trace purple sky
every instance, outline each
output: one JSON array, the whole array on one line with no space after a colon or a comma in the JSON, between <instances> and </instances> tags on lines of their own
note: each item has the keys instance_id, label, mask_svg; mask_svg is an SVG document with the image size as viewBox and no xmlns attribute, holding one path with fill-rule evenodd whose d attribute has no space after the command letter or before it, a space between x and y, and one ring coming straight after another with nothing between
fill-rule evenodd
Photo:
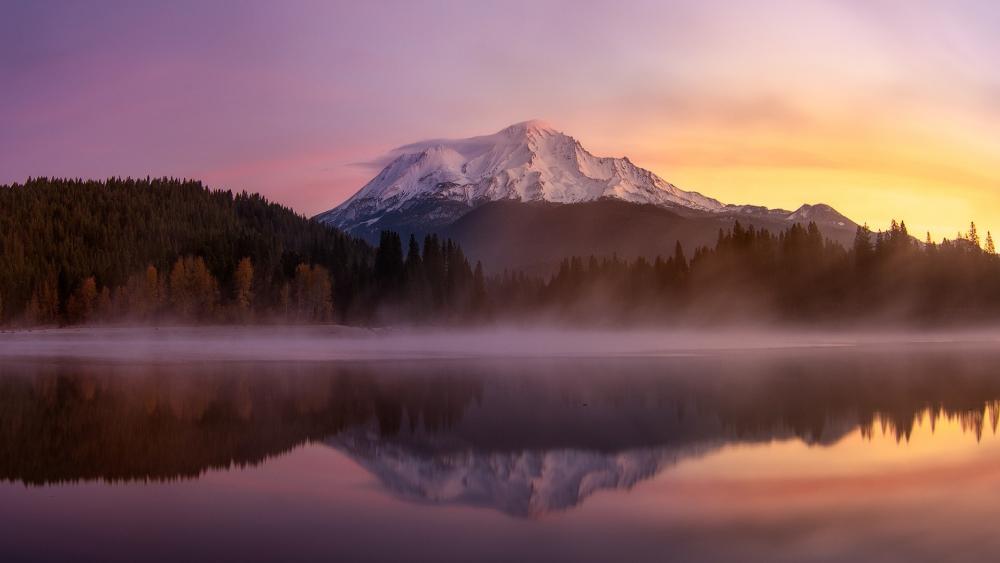
<instances>
[{"instance_id":1,"label":"purple sky","mask_svg":"<svg viewBox=\"0 0 1000 563\"><path fill-rule=\"evenodd\" d=\"M259 191L308 215L328 209L358 189L376 172L363 165L394 147L425 138L481 135L529 118L545 118L599 155L626 156L677 184L731 202L789 207L824 200L862 221L884 222L902 207L908 220L949 236L975 212L1000 227L1000 63L1000 4L990 1L815 0L592 2L578 1L144 2L0 0L0 184L36 175L86 177L166 175L201 178L214 187Z\"/></svg>"}]
</instances>

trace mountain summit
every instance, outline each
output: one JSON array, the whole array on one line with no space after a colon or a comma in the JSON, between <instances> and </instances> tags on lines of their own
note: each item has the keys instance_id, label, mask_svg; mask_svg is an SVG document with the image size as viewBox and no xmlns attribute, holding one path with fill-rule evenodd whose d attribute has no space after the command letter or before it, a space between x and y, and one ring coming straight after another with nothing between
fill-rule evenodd
<instances>
[{"instance_id":1,"label":"mountain summit","mask_svg":"<svg viewBox=\"0 0 1000 563\"><path fill-rule=\"evenodd\" d=\"M512 200L526 202L578 203L611 198L633 203L686 208L704 211L720 211L726 207L717 200L679 188L624 158L596 157L574 138L537 119L512 125L494 134L455 140L433 140L407 145L393 151L395 157L379 174L352 197L336 208L317 217L322 221L351 231L360 225L373 226L381 216L423 206L428 200L455 202L468 209L489 201ZM440 223L442 219L456 219L453 212L426 217L433 223Z\"/></svg>"},{"instance_id":2,"label":"mountain summit","mask_svg":"<svg viewBox=\"0 0 1000 563\"><path fill-rule=\"evenodd\" d=\"M388 154L388 164L356 194L337 207L316 217L319 221L375 241L380 230L396 230L403 234L436 232L457 238L495 239L515 236L497 229L516 223L546 240L561 236L554 224L564 220L563 228L580 228L602 224L620 232L631 224L642 224L646 233L633 233L644 241L624 241L630 237L616 236L612 252L627 256L654 242L658 253L664 238L678 237L669 241L670 251L677 240L687 247L711 243L719 230L737 221L778 232L797 222L816 222L827 236L844 243L853 237L856 224L825 204L804 205L794 212L751 205L729 205L696 192L683 190L625 158L599 157L589 152L574 138L537 119L509 126L493 134L462 139L434 139L402 146ZM589 253L588 248L572 248L573 252Z\"/></svg>"}]
</instances>

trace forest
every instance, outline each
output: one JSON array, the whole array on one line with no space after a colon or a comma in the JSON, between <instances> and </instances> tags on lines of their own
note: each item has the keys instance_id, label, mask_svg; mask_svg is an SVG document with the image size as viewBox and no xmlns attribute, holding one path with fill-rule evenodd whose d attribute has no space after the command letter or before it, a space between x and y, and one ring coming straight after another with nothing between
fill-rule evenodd
<instances>
[{"instance_id":1,"label":"forest","mask_svg":"<svg viewBox=\"0 0 1000 563\"><path fill-rule=\"evenodd\" d=\"M693 249L689 257L679 243L655 259L611 256L567 257L550 277L506 271L487 274L487 265L470 262L458 244L429 234L421 240L385 230L377 247L306 218L259 195L207 189L201 182L166 178L87 180L37 178L0 188L0 325L22 327L104 323L339 323L365 325L410 324L555 323L671 325L743 321L844 324L860 322L955 323L992 321L1000 311L1000 265L990 233L982 241L974 224L953 239L937 243L912 237L902 221L881 232L860 226L851 249L825 239L815 224L795 224L776 234L738 223L719 231L715 246Z\"/></svg>"},{"instance_id":2,"label":"forest","mask_svg":"<svg viewBox=\"0 0 1000 563\"><path fill-rule=\"evenodd\" d=\"M383 303L398 303L401 271L400 260L386 259L387 244L380 253L365 242L311 221L256 194L209 190L199 182L166 178L93 181L38 178L0 188L0 323L19 326L41 326L86 323L172 322L177 323L317 322L374 323ZM472 296L473 270L457 245L428 236L421 249L427 258L426 304L418 306L413 290L406 293L413 314L427 315L432 306L444 318L445 312L463 309L456 296ZM398 236L387 238L400 246Z\"/></svg>"},{"instance_id":3,"label":"forest","mask_svg":"<svg viewBox=\"0 0 1000 563\"><path fill-rule=\"evenodd\" d=\"M794 224L779 234L743 226L737 221L730 230L720 230L714 248L697 248L689 259L679 244L672 255L651 261L641 258L629 261L616 258L575 257L564 260L556 274L536 289L524 291L522 282L513 275L501 280L499 294L522 303L521 308L543 304L554 316L578 322L639 323L668 324L673 320L687 324L740 321L809 324L902 323L922 325L970 322L989 323L1000 315L1000 264L990 232L982 242L973 222L968 232L935 244L928 235L922 243L908 233L905 223L893 221L887 231L872 232L867 226L859 226L851 249L825 239L815 224Z\"/></svg>"}]
</instances>

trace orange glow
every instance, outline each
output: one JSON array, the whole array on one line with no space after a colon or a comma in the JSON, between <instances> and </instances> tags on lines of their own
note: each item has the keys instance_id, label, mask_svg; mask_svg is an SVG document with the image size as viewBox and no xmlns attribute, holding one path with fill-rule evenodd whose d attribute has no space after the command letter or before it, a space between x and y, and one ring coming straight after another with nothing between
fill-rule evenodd
<instances>
[{"instance_id":1,"label":"orange glow","mask_svg":"<svg viewBox=\"0 0 1000 563\"><path fill-rule=\"evenodd\" d=\"M727 446L714 455L680 464L675 470L665 475L666 480L678 480L692 485L703 483L714 489L738 490L748 494L765 491L770 495L784 496L835 490L861 493L876 488L882 490L894 486L908 488L924 483L955 479L974 479L986 474L1000 479L1000 466L996 462L1000 453L1000 441L993 415L1000 414L1000 405L992 404L980 413L954 415L922 413L916 420L907 439L905 429L895 428L890 420L877 418L868 428L857 428L830 447L809 445L796 438L762 445L744 444Z\"/></svg>"},{"instance_id":2,"label":"orange glow","mask_svg":"<svg viewBox=\"0 0 1000 563\"><path fill-rule=\"evenodd\" d=\"M636 162L685 189L694 190L729 203L748 203L793 209L804 203L828 203L859 223L869 223L875 229L886 227L893 218L905 220L911 233L921 238L929 230L935 240L954 237L957 229L964 231L973 219L983 231L1000 227L1000 142L983 123L963 121L960 116L938 115L936 120L907 120L905 115L890 116L870 108L851 119L804 117L800 120L778 120L720 123L713 118L699 117L673 125L649 124L621 147L623 139L610 137L597 140L599 152L627 154Z\"/></svg>"}]
</instances>

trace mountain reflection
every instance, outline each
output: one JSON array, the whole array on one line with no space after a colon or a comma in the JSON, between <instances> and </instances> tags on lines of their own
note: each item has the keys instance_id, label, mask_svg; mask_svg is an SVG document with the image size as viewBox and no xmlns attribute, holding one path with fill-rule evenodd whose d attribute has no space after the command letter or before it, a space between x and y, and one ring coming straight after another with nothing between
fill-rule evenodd
<instances>
[{"instance_id":1,"label":"mountain reflection","mask_svg":"<svg viewBox=\"0 0 1000 563\"><path fill-rule=\"evenodd\" d=\"M862 350L724 354L708 357L591 360L449 361L354 363L274 363L124 364L8 362L0 366L0 479L37 485L86 480L139 481L195 478L207 470L253 465L307 442L322 442L351 456L395 495L419 502L468 504L493 508L520 517L573 507L598 490L631 487L685 458L701 455L723 445L796 438L810 444L828 445L859 429L864 437L886 432L904 445L920 417L957 419L968 433L996 432L1000 411L1000 379L992 372L1000 353L980 350L951 351L930 349L880 352Z\"/></svg>"}]
</instances>

